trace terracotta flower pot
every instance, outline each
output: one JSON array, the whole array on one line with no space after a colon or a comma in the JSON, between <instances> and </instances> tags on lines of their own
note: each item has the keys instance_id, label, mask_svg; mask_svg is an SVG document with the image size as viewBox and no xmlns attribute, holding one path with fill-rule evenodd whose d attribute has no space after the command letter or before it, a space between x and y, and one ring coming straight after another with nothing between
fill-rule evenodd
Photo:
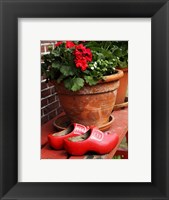
<instances>
[{"instance_id":1,"label":"terracotta flower pot","mask_svg":"<svg viewBox=\"0 0 169 200\"><path fill-rule=\"evenodd\" d=\"M85 87L80 90L76 92L73 92L66 89L63 84L57 84L56 87L57 92L60 100L60 102L66 114L67 114L71 121L85 125L94 125L98 127L102 126L104 124L108 123L109 119L115 103L117 91L117 89L119 86L119 80L123 75L123 71L117 69L117 73L109 76L104 76L105 80L104 81L100 81L97 85L93 86L86 85Z\"/></svg>"},{"instance_id":2,"label":"terracotta flower pot","mask_svg":"<svg viewBox=\"0 0 169 200\"><path fill-rule=\"evenodd\" d=\"M123 69L119 69L123 71L124 75L120 80L120 85L117 92L116 103L114 104L120 104L124 103L126 95L127 88L128 84L128 67L127 67Z\"/></svg>"}]
</instances>

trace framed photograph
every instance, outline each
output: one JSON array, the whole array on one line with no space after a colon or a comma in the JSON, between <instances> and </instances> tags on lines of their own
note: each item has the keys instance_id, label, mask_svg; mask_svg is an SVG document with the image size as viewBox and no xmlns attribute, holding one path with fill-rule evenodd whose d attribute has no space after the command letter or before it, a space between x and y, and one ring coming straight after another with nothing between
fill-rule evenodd
<instances>
[{"instance_id":1,"label":"framed photograph","mask_svg":"<svg viewBox=\"0 0 169 200\"><path fill-rule=\"evenodd\" d=\"M42 77L41 86L41 159L118 159L128 159L128 97L126 97L128 82L128 41L109 41L105 40L100 41L96 40L68 41L47 41L43 40L41 43L41 73ZM78 29L85 29L85 23L80 20L84 27ZM72 27L76 23L68 22ZM88 30L90 22L87 22ZM73 149L69 146L73 144ZM95 26L90 24L91 28ZM57 21L54 26L56 26Z\"/></svg>"},{"instance_id":2,"label":"framed photograph","mask_svg":"<svg viewBox=\"0 0 169 200\"><path fill-rule=\"evenodd\" d=\"M168 91L169 85L168 81L169 15L169 4L167 0L163 1L112 1L78 1L66 0L61 2L54 0L49 1L45 0L33 1L22 0L18 1L1 1L0 31L1 45L0 57L1 63L0 72L1 76L0 91L0 118L1 136L0 145L1 149L0 176L1 185L0 194L1 199L72 199L76 198L83 199L109 198L114 199L169 199L168 190L169 186L168 167L169 156L168 147L169 143L168 134ZM127 63L129 74L127 94L129 101L127 101L128 109L124 106L126 102L123 97L123 109L119 110L115 100L111 100L111 111L107 114L104 124L96 124L97 130L90 128L85 131L84 137L74 136L70 140L75 144L77 140L81 140L81 148L84 141L92 136L95 141L100 142L106 134L113 134L114 149L110 151L103 148L101 153L95 149L95 153L80 152L78 147L72 150L68 142L64 141L64 151L56 142L52 143L53 139L49 138L49 135L56 136L65 134L64 130L56 133L56 127L60 119L64 120L68 113L72 113L72 108L75 103L76 113L82 113L79 122L74 113L65 122L67 127L59 127L70 132L69 119L85 124L86 120L95 120L96 116L108 111L101 111L100 107L108 108L99 104L99 113L92 113L91 104L86 103L90 97L80 93L85 99L76 100L68 97L68 93L74 92L78 93L85 84L95 87L95 91L102 87L97 87L98 76L105 70L108 76L109 69L116 77L119 73L118 69L108 66L123 66ZM127 159L115 159L118 151L115 147L119 146L124 137L127 141ZM61 95L58 100L55 89L55 84L52 79L57 80L57 85L63 82L66 89L66 100L63 99L63 88L56 92ZM108 98L104 92L102 103L109 102ZM102 99L92 94L96 98L91 101L96 108L96 99ZM83 104L78 110L77 106L78 102ZM114 57L110 57L109 50L113 52ZM71 62L74 68L67 68ZM81 130L85 127L80 126L77 131ZM81 111L84 106L88 111ZM109 86L105 86L104 90L108 90ZM106 66L100 70L100 65ZM69 100L69 104L62 107ZM98 117L95 123L100 122ZM84 122L82 118L87 115ZM122 153L120 158L125 157ZM112 106L116 106L117 111ZM115 145L116 136L118 138ZM95 130L97 134L93 134Z\"/></svg>"}]
</instances>

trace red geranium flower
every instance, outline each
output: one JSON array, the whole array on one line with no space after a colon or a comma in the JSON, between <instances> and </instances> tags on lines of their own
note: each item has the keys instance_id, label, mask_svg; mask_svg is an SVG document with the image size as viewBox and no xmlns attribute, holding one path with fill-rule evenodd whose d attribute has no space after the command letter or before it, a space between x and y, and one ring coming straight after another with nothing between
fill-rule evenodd
<instances>
[{"instance_id":1,"label":"red geranium flower","mask_svg":"<svg viewBox=\"0 0 169 200\"><path fill-rule=\"evenodd\" d=\"M70 41L66 41L66 48L71 48L75 46L75 44L74 43Z\"/></svg>"},{"instance_id":2,"label":"red geranium flower","mask_svg":"<svg viewBox=\"0 0 169 200\"><path fill-rule=\"evenodd\" d=\"M63 42L59 41L55 44L55 48L56 47L60 46Z\"/></svg>"},{"instance_id":3,"label":"red geranium flower","mask_svg":"<svg viewBox=\"0 0 169 200\"><path fill-rule=\"evenodd\" d=\"M76 49L74 52L74 54L76 58L77 59L81 59L83 56L82 52L80 52L80 51Z\"/></svg>"},{"instance_id":4,"label":"red geranium flower","mask_svg":"<svg viewBox=\"0 0 169 200\"><path fill-rule=\"evenodd\" d=\"M85 47L83 44L78 44L80 45L77 45L74 52L75 58L75 63L77 68L81 68L82 71L86 70L88 66L88 63L86 62L91 62L92 60L92 54L90 49Z\"/></svg>"},{"instance_id":5,"label":"red geranium flower","mask_svg":"<svg viewBox=\"0 0 169 200\"><path fill-rule=\"evenodd\" d=\"M92 54L90 49L88 48L87 47L83 53L87 61L91 62L92 60Z\"/></svg>"},{"instance_id":6,"label":"red geranium flower","mask_svg":"<svg viewBox=\"0 0 169 200\"><path fill-rule=\"evenodd\" d=\"M82 60L75 60L76 66L77 68L81 68L82 71L85 71L86 70L88 66L86 60L84 59L80 59Z\"/></svg>"},{"instance_id":7,"label":"red geranium flower","mask_svg":"<svg viewBox=\"0 0 169 200\"><path fill-rule=\"evenodd\" d=\"M87 48L82 44L78 44L80 45L76 45L76 49L79 50L83 51Z\"/></svg>"}]
</instances>

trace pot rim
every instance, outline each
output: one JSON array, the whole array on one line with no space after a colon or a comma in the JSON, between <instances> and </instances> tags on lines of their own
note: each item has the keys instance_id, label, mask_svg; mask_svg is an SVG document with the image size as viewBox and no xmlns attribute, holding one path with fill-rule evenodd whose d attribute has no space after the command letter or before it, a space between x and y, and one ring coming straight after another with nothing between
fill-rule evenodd
<instances>
[{"instance_id":1,"label":"pot rim","mask_svg":"<svg viewBox=\"0 0 169 200\"><path fill-rule=\"evenodd\" d=\"M128 66L124 68L117 67L117 69L122 70L124 72L128 72Z\"/></svg>"},{"instance_id":2,"label":"pot rim","mask_svg":"<svg viewBox=\"0 0 169 200\"><path fill-rule=\"evenodd\" d=\"M110 82L118 80L124 76L124 72L122 70L116 69L117 73L116 74L106 75L108 76L103 76L103 79L105 80L100 80L98 83Z\"/></svg>"}]
</instances>

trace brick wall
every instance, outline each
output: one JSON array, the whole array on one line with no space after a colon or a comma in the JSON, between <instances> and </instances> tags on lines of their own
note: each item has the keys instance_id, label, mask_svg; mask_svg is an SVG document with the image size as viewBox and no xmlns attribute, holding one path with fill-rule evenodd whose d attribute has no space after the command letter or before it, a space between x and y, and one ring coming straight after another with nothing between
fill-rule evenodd
<instances>
[{"instance_id":1,"label":"brick wall","mask_svg":"<svg viewBox=\"0 0 169 200\"><path fill-rule=\"evenodd\" d=\"M42 76L41 79L41 124L43 124L45 123L59 114L63 111L62 107L61 107L57 93L56 93L54 85L51 83L46 83L44 78ZM50 46L52 46L54 49L54 43L55 45L56 41L41 41L41 55L43 55L49 53L48 48Z\"/></svg>"}]
</instances>

